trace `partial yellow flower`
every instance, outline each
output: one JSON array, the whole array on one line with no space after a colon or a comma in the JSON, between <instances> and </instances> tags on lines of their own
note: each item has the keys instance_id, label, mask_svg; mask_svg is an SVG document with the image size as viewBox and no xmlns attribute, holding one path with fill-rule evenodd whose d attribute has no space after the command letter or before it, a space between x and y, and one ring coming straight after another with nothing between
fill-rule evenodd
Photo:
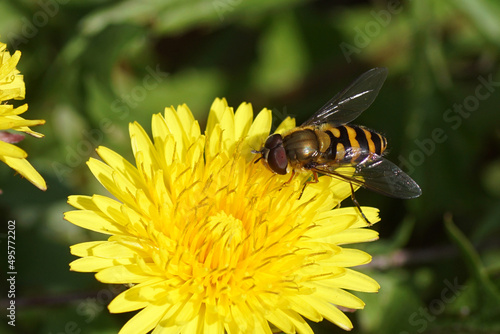
<instances>
[{"instance_id":1,"label":"partial yellow flower","mask_svg":"<svg viewBox=\"0 0 500 334\"><path fill-rule=\"evenodd\" d=\"M24 135L10 132L10 130L23 132L38 138L44 137L42 134L33 131L28 127L44 124L45 120L27 120L19 116L28 109L27 103L16 108L5 102L13 99L22 101L25 97L25 84L22 76L16 67L21 56L21 52L17 51L11 56L6 48L6 44L0 42L0 160L18 172L41 190L46 190L46 184L43 178L26 159L27 154L24 150L12 144L14 144L24 139Z\"/></svg>"},{"instance_id":2,"label":"partial yellow flower","mask_svg":"<svg viewBox=\"0 0 500 334\"><path fill-rule=\"evenodd\" d=\"M96 272L96 278L101 282L134 285L110 302L109 310L114 313L141 310L121 329L120 333L223 333L269 333L278 330L288 333L313 333L304 318L317 322L326 319L347 330L352 328L351 320L338 308L363 309L363 301L345 290L376 292L380 287L373 279L349 267L370 263L371 257L367 253L340 245L376 240L378 236L352 207L333 209L351 192L349 184L329 177L321 177L319 183L309 185L300 200L296 200L306 179L298 177L288 186L282 187L288 176L275 175L255 160L251 150L260 148L271 129L271 111L263 109L254 120L251 104L242 103L235 113L224 99L216 99L211 108L206 131L202 134L199 125L186 105L166 109L164 114L152 115L152 140L138 123L130 123L130 136L135 161L133 165L108 148L99 147L97 151L102 161L90 158L88 165L94 175L113 196L70 196L68 203L78 209L66 213L65 218L72 223L87 229L110 235L109 240L80 243L71 247L71 253L81 258L70 263L71 271ZM364 207L363 211L371 222L378 222L378 209ZM294 121L288 118L280 125L278 132L293 127Z\"/></svg>"}]
</instances>

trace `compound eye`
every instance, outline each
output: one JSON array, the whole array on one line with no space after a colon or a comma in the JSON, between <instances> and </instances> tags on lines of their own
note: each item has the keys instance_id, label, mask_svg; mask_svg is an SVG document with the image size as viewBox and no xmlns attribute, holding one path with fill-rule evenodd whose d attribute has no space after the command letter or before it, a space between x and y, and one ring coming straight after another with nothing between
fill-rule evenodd
<instances>
[{"instance_id":1,"label":"compound eye","mask_svg":"<svg viewBox=\"0 0 500 334\"><path fill-rule=\"evenodd\" d=\"M281 145L270 150L268 157L267 162L271 170L278 174L284 175L287 174L286 168L287 168L288 163L285 150Z\"/></svg>"},{"instance_id":2,"label":"compound eye","mask_svg":"<svg viewBox=\"0 0 500 334\"><path fill-rule=\"evenodd\" d=\"M264 147L268 149L272 149L282 145L283 141L281 135L279 134L274 134L270 136L269 136L266 141Z\"/></svg>"}]
</instances>

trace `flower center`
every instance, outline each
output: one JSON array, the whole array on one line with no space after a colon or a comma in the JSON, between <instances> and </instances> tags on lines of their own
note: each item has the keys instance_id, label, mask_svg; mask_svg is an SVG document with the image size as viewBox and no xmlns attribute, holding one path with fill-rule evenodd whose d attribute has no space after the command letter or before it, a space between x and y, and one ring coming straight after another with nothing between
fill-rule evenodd
<instances>
[{"instance_id":1,"label":"flower center","mask_svg":"<svg viewBox=\"0 0 500 334\"><path fill-rule=\"evenodd\" d=\"M242 221L223 211L220 212L209 217L203 233L205 235L203 244L201 246L203 250L200 254L205 265L212 269L224 269L236 268L239 256L238 255L241 251L241 244L244 238L245 232Z\"/></svg>"},{"instance_id":2,"label":"flower center","mask_svg":"<svg viewBox=\"0 0 500 334\"><path fill-rule=\"evenodd\" d=\"M209 235L207 237L207 241L213 242L215 244L220 244L220 246L229 249L227 250L233 249L238 244L242 241L244 232L242 221L223 211L222 211L214 215L209 217L207 227L209 231Z\"/></svg>"},{"instance_id":3,"label":"flower center","mask_svg":"<svg viewBox=\"0 0 500 334\"><path fill-rule=\"evenodd\" d=\"M243 246L246 234L242 221L223 211L221 211L214 215L209 216L203 229L200 233L203 237L199 240L198 259L201 266L205 268L204 283L205 287L211 291L218 291L227 289L229 282L235 275L242 259L244 250ZM207 292L208 295L212 294Z\"/></svg>"}]
</instances>

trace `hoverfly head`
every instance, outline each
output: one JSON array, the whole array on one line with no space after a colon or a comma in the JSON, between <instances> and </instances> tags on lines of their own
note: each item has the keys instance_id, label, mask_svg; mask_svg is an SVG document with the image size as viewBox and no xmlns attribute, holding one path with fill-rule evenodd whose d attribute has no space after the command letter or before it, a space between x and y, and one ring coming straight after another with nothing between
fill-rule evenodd
<instances>
[{"instance_id":1,"label":"hoverfly head","mask_svg":"<svg viewBox=\"0 0 500 334\"><path fill-rule=\"evenodd\" d=\"M283 175L287 174L287 168L288 162L285 150L283 146L283 137L279 134L273 134L267 138L263 148L259 151L251 151L254 153L260 153L261 156L256 162L262 159L264 165L274 173Z\"/></svg>"}]
</instances>

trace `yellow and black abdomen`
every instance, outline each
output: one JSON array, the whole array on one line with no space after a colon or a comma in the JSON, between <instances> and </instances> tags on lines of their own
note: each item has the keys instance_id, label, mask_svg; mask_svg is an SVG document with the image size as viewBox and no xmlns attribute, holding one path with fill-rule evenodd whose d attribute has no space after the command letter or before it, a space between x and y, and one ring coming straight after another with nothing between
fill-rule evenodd
<instances>
[{"instance_id":1,"label":"yellow and black abdomen","mask_svg":"<svg viewBox=\"0 0 500 334\"><path fill-rule=\"evenodd\" d=\"M327 150L321 153L324 160L333 160L339 162L348 162L355 163L362 160L370 154L375 154L379 156L382 156L387 146L387 142L386 138L376 132L361 126L350 125L346 125L334 127L328 124L322 124L320 130L325 132L329 136L330 144Z\"/></svg>"}]
</instances>

